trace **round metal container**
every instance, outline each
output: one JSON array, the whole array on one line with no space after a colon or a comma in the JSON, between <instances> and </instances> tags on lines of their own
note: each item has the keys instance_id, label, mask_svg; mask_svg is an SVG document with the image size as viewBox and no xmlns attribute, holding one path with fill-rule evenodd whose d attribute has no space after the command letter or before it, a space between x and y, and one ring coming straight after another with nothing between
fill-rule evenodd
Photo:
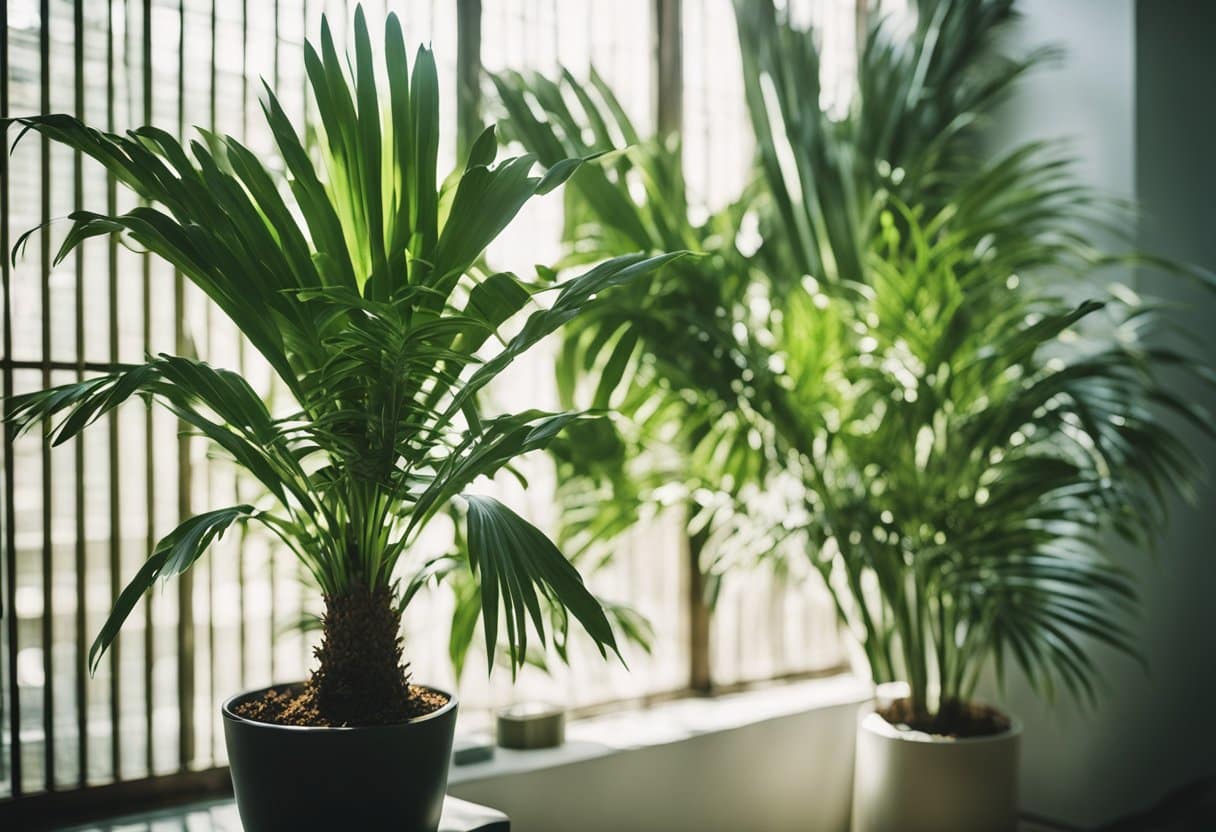
<instances>
[{"instance_id":1,"label":"round metal container","mask_svg":"<svg viewBox=\"0 0 1216 832\"><path fill-rule=\"evenodd\" d=\"M565 731L565 711L555 706L535 703L527 703L510 706L499 711L497 715L497 742L500 747L520 750L556 747L564 743Z\"/></svg>"}]
</instances>

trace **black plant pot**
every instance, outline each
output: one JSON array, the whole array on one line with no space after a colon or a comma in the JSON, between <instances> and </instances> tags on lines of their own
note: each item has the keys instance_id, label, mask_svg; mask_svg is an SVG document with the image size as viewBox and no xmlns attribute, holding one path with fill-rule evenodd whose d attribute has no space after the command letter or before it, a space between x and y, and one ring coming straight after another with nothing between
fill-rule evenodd
<instances>
[{"instance_id":1,"label":"black plant pot","mask_svg":"<svg viewBox=\"0 0 1216 832\"><path fill-rule=\"evenodd\" d=\"M233 706L264 693L266 688L234 696L222 705L226 743L237 805L245 832L277 832L289 830L353 830L405 832L435 832L439 824L445 795L457 710L456 697L438 690L449 699L443 707L425 716L398 725L346 728L280 726L246 719L233 713Z\"/></svg>"}]
</instances>

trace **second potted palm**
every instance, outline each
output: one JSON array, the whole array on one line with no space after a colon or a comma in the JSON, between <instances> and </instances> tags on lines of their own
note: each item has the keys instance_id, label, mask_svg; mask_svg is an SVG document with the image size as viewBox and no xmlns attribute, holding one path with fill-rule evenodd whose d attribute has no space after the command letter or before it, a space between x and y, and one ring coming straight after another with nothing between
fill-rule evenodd
<instances>
[{"instance_id":1,"label":"second potted palm","mask_svg":"<svg viewBox=\"0 0 1216 832\"><path fill-rule=\"evenodd\" d=\"M1026 144L994 160L982 157L983 121L997 97L1037 60L1003 57L994 44L1015 9L1008 0L925 0L908 35L881 22L871 27L858 58L858 92L843 120L827 116L804 78L819 66L813 38L781 17L771 3L736 3L751 107L768 199L760 259L773 274L789 276L775 346L785 359L791 400L767 403L775 428L796 452L791 469L804 485L790 512L783 556L807 558L820 573L881 694L858 726L852 826L858 832L1013 829L1016 821L1019 728L1014 718L975 699L985 671L1015 668L1046 696L1060 689L1091 700L1099 673L1087 647L1094 641L1130 653L1135 642L1125 623L1136 587L1107 554L1112 536L1146 547L1161 526L1166 496L1186 490L1194 468L1193 454L1166 425L1166 419L1188 419L1210 434L1208 422L1161 382L1161 370L1171 366L1200 383L1204 372L1193 358L1170 349L1161 337L1159 310L1122 285L1101 289L1093 278L1101 265L1131 266L1137 258L1102 256L1097 240L1111 228L1111 206L1074 181L1068 161L1043 144Z\"/></svg>"}]
</instances>

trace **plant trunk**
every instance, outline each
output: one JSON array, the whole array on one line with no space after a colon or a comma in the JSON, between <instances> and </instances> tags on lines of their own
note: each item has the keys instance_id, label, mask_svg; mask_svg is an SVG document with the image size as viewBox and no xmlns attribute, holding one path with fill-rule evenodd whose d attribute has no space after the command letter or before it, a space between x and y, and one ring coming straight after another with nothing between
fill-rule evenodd
<instances>
[{"instance_id":1,"label":"plant trunk","mask_svg":"<svg viewBox=\"0 0 1216 832\"><path fill-rule=\"evenodd\" d=\"M341 596L327 596L321 644L314 651L318 665L311 678L316 704L323 717L332 725L378 725L402 722L409 718L409 678L406 665L402 661L402 640L399 634L400 618L394 607L392 591L384 587L372 589L357 584Z\"/></svg>"},{"instance_id":2,"label":"plant trunk","mask_svg":"<svg viewBox=\"0 0 1216 832\"><path fill-rule=\"evenodd\" d=\"M712 691L713 683L710 655L711 627L711 608L706 598L707 590L707 579L702 562L702 555L710 535L708 526L694 532L687 531L697 513L697 502L690 498L685 507L685 534L688 576L689 646L690 651L689 672L689 688L696 693L708 693ZM697 423L690 434L685 439L685 453L690 459L701 441L709 431L703 423Z\"/></svg>"},{"instance_id":3,"label":"plant trunk","mask_svg":"<svg viewBox=\"0 0 1216 832\"><path fill-rule=\"evenodd\" d=\"M703 530L687 537L688 550L690 637L690 687L694 692L707 693L711 691L713 684L710 661L710 631L711 617L706 595L706 583L701 561L701 553L707 541L707 532Z\"/></svg>"}]
</instances>

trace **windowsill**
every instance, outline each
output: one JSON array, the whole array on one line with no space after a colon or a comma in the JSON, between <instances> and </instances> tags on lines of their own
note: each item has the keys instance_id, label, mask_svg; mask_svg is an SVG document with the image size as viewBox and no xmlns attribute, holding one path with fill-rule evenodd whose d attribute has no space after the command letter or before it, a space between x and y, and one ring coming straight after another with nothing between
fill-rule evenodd
<instances>
[{"instance_id":1,"label":"windowsill","mask_svg":"<svg viewBox=\"0 0 1216 832\"><path fill-rule=\"evenodd\" d=\"M451 768L449 786L472 786L515 775L553 771L539 775L546 783L562 775L562 767L612 756L722 734L817 711L848 743L852 738L852 716L846 713L871 696L869 684L848 674L781 684L716 697L673 700L659 705L576 720L567 725L567 743L560 748L532 751L497 749L494 760ZM498 799L482 801L505 811L523 828L568 829L563 819L583 813L593 829L620 829L626 817L633 828L674 828L662 818L651 816L666 809L682 816L704 803L718 801L704 824L692 828L739 828L728 814L736 809L741 768L732 763L728 768L729 783L707 786L695 761L690 771L649 761L625 777L633 762L618 760L612 781L615 792L607 798L599 773L584 774L573 795L547 791L537 792L535 783L520 790L515 782L498 784ZM781 828L847 829L852 755L833 754L831 744L815 756L819 768L794 769L766 800L742 793L744 803L757 808ZM168 827L216 832L239 828L235 805L229 797L72 828L74 832L149 832ZM653 825L638 827L639 809L637 779L657 785L657 798L651 794L646 816ZM1063 829L1042 820L1022 819L1018 831ZM804 747L832 738L820 735L799 737L794 744ZM605 826L603 806L617 804L622 823L611 817ZM761 748L771 751L784 744L769 737ZM751 786L768 784L770 779L761 772L754 777ZM531 802L535 825L513 813L525 814ZM691 787L672 782L681 778L695 780ZM559 807L563 799L579 808ZM517 807L503 806L516 797ZM582 806L583 799L600 805ZM697 760L699 751L684 759Z\"/></svg>"},{"instance_id":2,"label":"windowsill","mask_svg":"<svg viewBox=\"0 0 1216 832\"><path fill-rule=\"evenodd\" d=\"M856 705L868 700L872 696L869 684L849 674L782 684L714 697L680 699L644 708L623 711L571 721L566 728L566 743L556 748L525 751L495 748L493 758L482 762L452 766L448 784L457 785L530 772L601 758L627 751L672 744L698 736L729 731L770 720L819 709Z\"/></svg>"},{"instance_id":3,"label":"windowsill","mask_svg":"<svg viewBox=\"0 0 1216 832\"><path fill-rule=\"evenodd\" d=\"M495 748L492 760L450 767L449 795L495 807L510 814L525 814L523 806L509 806L510 796L519 794L514 775L535 775L546 782L572 775L581 782L567 797L577 802L601 791L597 774L578 774L581 763L595 761L627 770L636 764L625 756L632 752L684 755L684 760L715 758L702 750L679 750L681 742L722 737L730 747L740 748L728 734L737 731L740 736L768 732L763 748L785 745L762 726L766 723L820 711L821 725L836 726L826 737L815 732L793 743L799 748L827 741L826 747L839 749L842 742L851 748L853 717L847 710L871 698L870 684L846 673L814 679L774 683L758 688L706 698L691 697L573 720L567 724L565 744L557 748L529 751ZM177 808L74 827L75 832L145 831L158 829L161 820L206 832L238 829L235 805L229 798L197 802ZM847 783L851 773L851 757L832 752L822 755L821 770L793 768L798 784L804 777L820 785L815 807L799 808L811 819L834 818L812 828L845 828L834 819L847 817ZM655 764L665 773L654 782L666 782L684 775L697 779L699 773L669 760ZM758 774L755 781L770 785L783 795L798 792L796 783L773 783L771 774ZM636 784L618 775L614 778L627 806L636 794ZM497 789L498 796L481 798L461 790ZM684 807L683 798L663 792L666 804ZM534 810L545 816L548 804L540 800ZM713 788L727 796L731 789L722 784ZM523 788L526 805L536 793ZM537 818L519 817L521 828ZM559 799L549 793L549 803ZM660 823L652 828L671 828ZM652 811L662 807L652 802Z\"/></svg>"}]
</instances>

